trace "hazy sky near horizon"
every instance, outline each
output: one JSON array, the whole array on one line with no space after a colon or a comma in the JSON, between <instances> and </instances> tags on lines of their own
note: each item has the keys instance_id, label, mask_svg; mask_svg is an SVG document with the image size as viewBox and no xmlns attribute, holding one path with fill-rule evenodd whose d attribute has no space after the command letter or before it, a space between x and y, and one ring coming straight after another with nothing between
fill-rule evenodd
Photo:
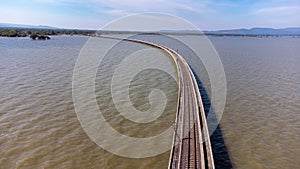
<instances>
[{"instance_id":1,"label":"hazy sky near horizon","mask_svg":"<svg viewBox=\"0 0 300 169\"><path fill-rule=\"evenodd\" d=\"M67 28L97 29L114 20L131 14L147 12L160 12L178 16L183 18L189 21L195 25L200 29L205 30L260 27L271 27L275 28L292 27L300 27L300 0L241 0L237 1L233 0L2 0L0 8L0 23L11 23L37 25L46 25Z\"/></svg>"}]
</instances>

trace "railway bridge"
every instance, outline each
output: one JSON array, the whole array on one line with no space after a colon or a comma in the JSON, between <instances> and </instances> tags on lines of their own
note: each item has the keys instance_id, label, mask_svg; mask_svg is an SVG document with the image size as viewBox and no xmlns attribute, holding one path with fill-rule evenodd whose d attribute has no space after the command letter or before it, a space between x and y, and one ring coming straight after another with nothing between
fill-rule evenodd
<instances>
[{"instance_id":1,"label":"railway bridge","mask_svg":"<svg viewBox=\"0 0 300 169\"><path fill-rule=\"evenodd\" d=\"M168 169L215 169L211 145L206 118L202 101L198 86L194 75L191 69L186 61L182 56L172 49L168 47L150 42L136 39L121 38L113 37L101 36L101 37L128 41L145 44L162 50L168 53L173 59L176 64L178 75L179 86L177 110L173 140L173 145L170 152L169 164Z\"/></svg>"}]
</instances>

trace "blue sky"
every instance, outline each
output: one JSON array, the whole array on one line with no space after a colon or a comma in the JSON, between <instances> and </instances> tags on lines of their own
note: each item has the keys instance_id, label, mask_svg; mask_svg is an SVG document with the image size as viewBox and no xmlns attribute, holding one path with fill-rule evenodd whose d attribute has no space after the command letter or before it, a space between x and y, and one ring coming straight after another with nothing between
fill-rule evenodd
<instances>
[{"instance_id":1,"label":"blue sky","mask_svg":"<svg viewBox=\"0 0 300 169\"><path fill-rule=\"evenodd\" d=\"M97 29L111 21L120 17L132 14L146 12L162 12L182 17L196 25L199 29L206 30L241 28L262 27L271 27L275 28L292 27L300 27L300 0L241 0L237 1L231 0L2 0L0 4L0 23L11 23L37 25L46 25L67 28Z\"/></svg>"}]
</instances>

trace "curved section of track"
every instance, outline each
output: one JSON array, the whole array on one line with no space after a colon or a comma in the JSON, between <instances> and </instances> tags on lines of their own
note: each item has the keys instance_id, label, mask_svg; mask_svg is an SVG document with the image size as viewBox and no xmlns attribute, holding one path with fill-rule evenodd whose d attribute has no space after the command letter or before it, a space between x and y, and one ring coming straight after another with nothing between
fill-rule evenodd
<instances>
[{"instance_id":1,"label":"curved section of track","mask_svg":"<svg viewBox=\"0 0 300 169\"><path fill-rule=\"evenodd\" d=\"M121 38L113 37L101 36L99 37L121 40L123 40L140 43L152 46L160 49L165 51L172 57L177 67L179 86L177 111L175 125L173 145L171 149L170 155L169 164L168 168L173 169L214 169L214 163L206 118L200 93L198 87L197 83L191 69L185 59L172 49L165 46L159 45L154 43L136 39Z\"/></svg>"}]
</instances>

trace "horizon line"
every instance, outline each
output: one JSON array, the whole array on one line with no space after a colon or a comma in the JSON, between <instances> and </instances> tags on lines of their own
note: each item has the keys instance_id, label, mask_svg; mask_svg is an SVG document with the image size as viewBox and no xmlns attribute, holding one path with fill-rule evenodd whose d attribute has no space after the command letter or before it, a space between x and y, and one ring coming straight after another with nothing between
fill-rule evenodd
<instances>
[{"instance_id":1,"label":"horizon line","mask_svg":"<svg viewBox=\"0 0 300 169\"><path fill-rule=\"evenodd\" d=\"M88 28L78 28L74 27L74 28L67 27L63 27L48 25L44 25L42 24L38 25L34 24L10 23L0 23L0 25L13 25L11 26L0 26L0 28L25 28L40 29L37 27L49 27L49 29L56 29L75 30L81 30L100 31L133 31L131 30L111 30ZM227 28L209 29L203 29L203 30L197 27L197 29L187 29L185 30L181 29L157 30L155 31L198 31L202 32L209 31L220 31L233 30L237 30L244 29L249 30L258 28L259 29L273 29L275 30L293 28L300 28L300 26L294 26L278 27L274 27L254 26L252 27L245 27ZM146 31L145 29L144 31Z\"/></svg>"}]
</instances>

